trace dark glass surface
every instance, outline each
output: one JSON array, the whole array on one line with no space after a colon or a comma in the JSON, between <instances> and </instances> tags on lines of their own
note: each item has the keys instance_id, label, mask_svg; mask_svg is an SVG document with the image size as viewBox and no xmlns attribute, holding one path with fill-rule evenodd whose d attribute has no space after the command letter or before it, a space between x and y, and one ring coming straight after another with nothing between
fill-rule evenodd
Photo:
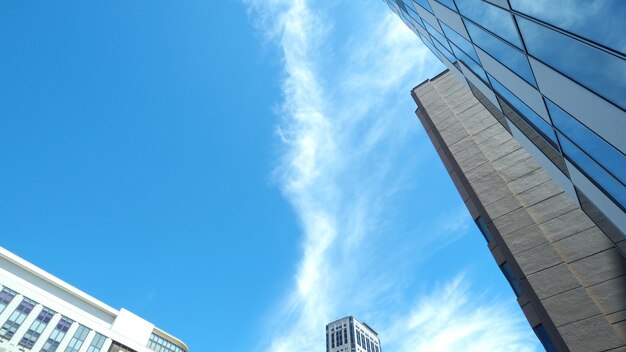
<instances>
[{"instance_id":1,"label":"dark glass surface","mask_svg":"<svg viewBox=\"0 0 626 352\"><path fill-rule=\"evenodd\" d=\"M505 262L501 267L500 267L503 273L510 284L516 296L519 297L523 294L523 290L518 280L514 274L509 264Z\"/></svg>"},{"instance_id":2,"label":"dark glass surface","mask_svg":"<svg viewBox=\"0 0 626 352\"><path fill-rule=\"evenodd\" d=\"M474 43L502 64L514 72L530 84L536 87L536 83L529 63L525 54L512 46L486 31L468 21L465 21L467 29Z\"/></svg>"},{"instance_id":3,"label":"dark glass surface","mask_svg":"<svg viewBox=\"0 0 626 352\"><path fill-rule=\"evenodd\" d=\"M559 133L559 137L564 155L569 159L585 174L590 178L612 198L619 205L624 209L626 209L626 188L616 179L594 161L585 153L567 138Z\"/></svg>"},{"instance_id":4,"label":"dark glass surface","mask_svg":"<svg viewBox=\"0 0 626 352\"><path fill-rule=\"evenodd\" d=\"M440 22L441 27L445 34L448 39L458 47L462 50L474 60L478 63L480 62L479 58L474 49L473 45L466 39L444 23Z\"/></svg>"},{"instance_id":5,"label":"dark glass surface","mask_svg":"<svg viewBox=\"0 0 626 352\"><path fill-rule=\"evenodd\" d=\"M539 324L538 326L533 329L538 338L542 344L546 352L558 352L547 332L542 324Z\"/></svg>"},{"instance_id":6,"label":"dark glass surface","mask_svg":"<svg viewBox=\"0 0 626 352\"><path fill-rule=\"evenodd\" d=\"M506 88L491 76L489 76L494 90L499 94L529 122L555 145L558 145L555 133L550 124L542 118Z\"/></svg>"},{"instance_id":7,"label":"dark glass surface","mask_svg":"<svg viewBox=\"0 0 626 352\"><path fill-rule=\"evenodd\" d=\"M513 9L580 36L625 54L626 52L626 1L621 0L509 0Z\"/></svg>"},{"instance_id":8,"label":"dark glass surface","mask_svg":"<svg viewBox=\"0 0 626 352\"><path fill-rule=\"evenodd\" d=\"M529 54L540 60L619 106L626 109L626 61L615 56L531 21L518 17L518 23Z\"/></svg>"},{"instance_id":9,"label":"dark glass surface","mask_svg":"<svg viewBox=\"0 0 626 352\"><path fill-rule=\"evenodd\" d=\"M521 49L522 46L510 12L488 3L481 0L455 0L456 4L461 14L470 19L491 32L496 34L505 40Z\"/></svg>"},{"instance_id":10,"label":"dark glass surface","mask_svg":"<svg viewBox=\"0 0 626 352\"><path fill-rule=\"evenodd\" d=\"M493 236L491 232L488 228L483 218L479 216L475 221L479 229L485 238L488 243L492 242L494 240Z\"/></svg>"},{"instance_id":11,"label":"dark glass surface","mask_svg":"<svg viewBox=\"0 0 626 352\"><path fill-rule=\"evenodd\" d=\"M594 159L620 181L626 185L626 156L601 138L559 107L550 101L546 99L547 106L551 116L554 126L565 135L581 149Z\"/></svg>"}]
</instances>

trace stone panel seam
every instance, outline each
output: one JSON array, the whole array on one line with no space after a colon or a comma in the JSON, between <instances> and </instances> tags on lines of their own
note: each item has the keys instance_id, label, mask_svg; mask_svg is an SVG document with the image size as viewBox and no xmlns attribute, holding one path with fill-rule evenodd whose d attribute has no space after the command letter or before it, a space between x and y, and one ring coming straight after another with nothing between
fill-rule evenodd
<instances>
[{"instance_id":1,"label":"stone panel seam","mask_svg":"<svg viewBox=\"0 0 626 352\"><path fill-rule=\"evenodd\" d=\"M621 275L619 276L613 277L600 282L595 283L592 285L587 286L583 286L586 289L591 288L597 285L600 285L609 281L614 280L625 277L626 275ZM602 253L603 252L598 252L594 254ZM613 313L608 313L610 314L617 313L615 312L611 312ZM582 285L582 283L580 284ZM591 295L590 296L591 298Z\"/></svg>"}]
</instances>

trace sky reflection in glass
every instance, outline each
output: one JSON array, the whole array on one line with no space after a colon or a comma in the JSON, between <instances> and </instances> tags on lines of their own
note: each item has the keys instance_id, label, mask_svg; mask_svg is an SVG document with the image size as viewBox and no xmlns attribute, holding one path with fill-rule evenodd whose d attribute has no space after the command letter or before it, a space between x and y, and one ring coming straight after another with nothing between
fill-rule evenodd
<instances>
[{"instance_id":1,"label":"sky reflection in glass","mask_svg":"<svg viewBox=\"0 0 626 352\"><path fill-rule=\"evenodd\" d=\"M489 75L490 80L495 91L499 93L509 104L519 112L521 116L528 120L533 126L545 136L546 136L553 145L557 145L555 132L550 124L542 118L506 88L499 82L491 76Z\"/></svg>"},{"instance_id":2,"label":"sky reflection in glass","mask_svg":"<svg viewBox=\"0 0 626 352\"><path fill-rule=\"evenodd\" d=\"M513 9L570 32L626 54L626 1L622 0L509 0Z\"/></svg>"},{"instance_id":3,"label":"sky reflection in glass","mask_svg":"<svg viewBox=\"0 0 626 352\"><path fill-rule=\"evenodd\" d=\"M481 0L456 0L460 13L490 31L496 34L519 48L523 48L514 24L512 16L509 12Z\"/></svg>"},{"instance_id":4,"label":"sky reflection in glass","mask_svg":"<svg viewBox=\"0 0 626 352\"><path fill-rule=\"evenodd\" d=\"M626 109L626 61L555 31L520 17L517 17L518 24L526 45L529 54L533 56L618 105Z\"/></svg>"},{"instance_id":5,"label":"sky reflection in glass","mask_svg":"<svg viewBox=\"0 0 626 352\"><path fill-rule=\"evenodd\" d=\"M613 177L608 173L572 142L559 133L559 137L564 154L577 165L580 169L597 183L620 204L622 208L626 208L626 188L622 185Z\"/></svg>"},{"instance_id":6,"label":"sky reflection in glass","mask_svg":"<svg viewBox=\"0 0 626 352\"><path fill-rule=\"evenodd\" d=\"M582 149L622 182L626 185L626 157L616 149L598 136L559 107L550 101L546 99L547 106L551 116L554 126L561 132L567 136Z\"/></svg>"},{"instance_id":7,"label":"sky reflection in glass","mask_svg":"<svg viewBox=\"0 0 626 352\"><path fill-rule=\"evenodd\" d=\"M493 57L518 75L526 81L535 87L537 86L529 63L525 54L493 35L468 21L465 21L467 29L474 43Z\"/></svg>"},{"instance_id":8,"label":"sky reflection in glass","mask_svg":"<svg viewBox=\"0 0 626 352\"><path fill-rule=\"evenodd\" d=\"M444 23L440 22L442 28L448 39L461 49L468 55L472 57L476 62L480 62L480 61L476 53L472 44L466 39Z\"/></svg>"}]
</instances>

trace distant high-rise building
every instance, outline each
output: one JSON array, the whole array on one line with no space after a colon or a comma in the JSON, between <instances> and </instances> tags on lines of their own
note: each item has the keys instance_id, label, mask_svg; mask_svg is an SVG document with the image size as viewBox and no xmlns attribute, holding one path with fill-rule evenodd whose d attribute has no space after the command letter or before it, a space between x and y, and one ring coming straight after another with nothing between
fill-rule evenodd
<instances>
[{"instance_id":1,"label":"distant high-rise building","mask_svg":"<svg viewBox=\"0 0 626 352\"><path fill-rule=\"evenodd\" d=\"M66 352L189 352L183 342L143 319L124 309L117 310L86 294L0 247L0 352L22 352L26 351L53 352L57 351Z\"/></svg>"},{"instance_id":2,"label":"distant high-rise building","mask_svg":"<svg viewBox=\"0 0 626 352\"><path fill-rule=\"evenodd\" d=\"M359 321L352 316L348 316L330 323L326 325L326 352L381 352L381 344L377 332L368 325Z\"/></svg>"},{"instance_id":3,"label":"distant high-rise building","mask_svg":"<svg viewBox=\"0 0 626 352\"><path fill-rule=\"evenodd\" d=\"M418 106L417 113L451 178L484 237L497 264L508 281L528 321L547 351L569 351L592 352L626 350L626 259L600 229L533 156L532 141L540 137L509 105L502 101L499 105L503 112L489 104L491 112L483 104L488 100L470 85L474 92L460 83L451 72L447 71L419 85L412 92Z\"/></svg>"},{"instance_id":4,"label":"distant high-rise building","mask_svg":"<svg viewBox=\"0 0 626 352\"><path fill-rule=\"evenodd\" d=\"M481 101L498 115L506 115L500 121L527 150L606 235L623 254L626 250L626 72L626 0L384 0L464 85L480 95Z\"/></svg>"}]
</instances>

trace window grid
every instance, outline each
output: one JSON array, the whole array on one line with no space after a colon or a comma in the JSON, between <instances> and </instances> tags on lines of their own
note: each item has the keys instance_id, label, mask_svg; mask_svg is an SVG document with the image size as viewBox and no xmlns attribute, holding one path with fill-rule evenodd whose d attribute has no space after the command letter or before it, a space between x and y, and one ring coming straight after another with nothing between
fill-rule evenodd
<instances>
[{"instance_id":1,"label":"window grid","mask_svg":"<svg viewBox=\"0 0 626 352\"><path fill-rule=\"evenodd\" d=\"M6 307L14 298L17 294L17 293L5 287L0 292L0 313L2 313Z\"/></svg>"},{"instance_id":2,"label":"window grid","mask_svg":"<svg viewBox=\"0 0 626 352\"><path fill-rule=\"evenodd\" d=\"M87 352L100 352L107 338L103 335L99 333L96 333L88 349L87 348Z\"/></svg>"},{"instance_id":3,"label":"window grid","mask_svg":"<svg viewBox=\"0 0 626 352\"><path fill-rule=\"evenodd\" d=\"M82 346L82 345L90 331L90 329L82 325L81 324L70 341L66 349L65 348L65 352L78 352Z\"/></svg>"},{"instance_id":4,"label":"window grid","mask_svg":"<svg viewBox=\"0 0 626 352\"><path fill-rule=\"evenodd\" d=\"M185 352L185 350L180 346L154 333L152 333L149 340L147 347L154 351L159 352Z\"/></svg>"},{"instance_id":5,"label":"window grid","mask_svg":"<svg viewBox=\"0 0 626 352\"><path fill-rule=\"evenodd\" d=\"M37 303L25 297L24 297L21 303L11 315L0 329L0 336L10 339L21 325Z\"/></svg>"},{"instance_id":6,"label":"window grid","mask_svg":"<svg viewBox=\"0 0 626 352\"><path fill-rule=\"evenodd\" d=\"M42 348L41 352L55 352L63 339L73 322L72 320L66 317L62 317L61 319Z\"/></svg>"},{"instance_id":7,"label":"window grid","mask_svg":"<svg viewBox=\"0 0 626 352\"><path fill-rule=\"evenodd\" d=\"M31 325L28 331L24 335L18 344L27 348L32 348L35 343L39 338L41 334L47 326L52 318L56 313L50 309L44 307L37 317L35 321Z\"/></svg>"}]
</instances>

